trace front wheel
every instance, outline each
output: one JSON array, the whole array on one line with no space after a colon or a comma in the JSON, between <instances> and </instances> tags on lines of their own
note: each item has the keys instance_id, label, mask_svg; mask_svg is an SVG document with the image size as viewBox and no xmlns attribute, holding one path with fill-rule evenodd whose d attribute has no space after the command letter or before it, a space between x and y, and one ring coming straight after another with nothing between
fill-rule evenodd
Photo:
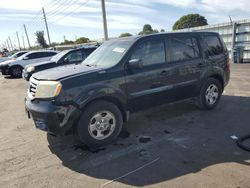
<instances>
[{"instance_id":1,"label":"front wheel","mask_svg":"<svg viewBox=\"0 0 250 188\"><path fill-rule=\"evenodd\" d=\"M11 68L10 73L13 78L21 78L22 76L22 70L24 69L18 66Z\"/></svg>"},{"instance_id":2,"label":"front wheel","mask_svg":"<svg viewBox=\"0 0 250 188\"><path fill-rule=\"evenodd\" d=\"M219 102L222 92L222 86L219 80L218 80L214 78L208 78L205 82L201 88L200 93L198 99L198 106L202 109L209 110L215 108Z\"/></svg>"},{"instance_id":3,"label":"front wheel","mask_svg":"<svg viewBox=\"0 0 250 188\"><path fill-rule=\"evenodd\" d=\"M123 121L121 112L117 106L112 103L104 101L96 101L87 106L87 107L80 118L80 119L77 126L77 135L80 141L87 145L91 147L96 147L104 145L111 142L112 141L118 136L122 128Z\"/></svg>"}]
</instances>

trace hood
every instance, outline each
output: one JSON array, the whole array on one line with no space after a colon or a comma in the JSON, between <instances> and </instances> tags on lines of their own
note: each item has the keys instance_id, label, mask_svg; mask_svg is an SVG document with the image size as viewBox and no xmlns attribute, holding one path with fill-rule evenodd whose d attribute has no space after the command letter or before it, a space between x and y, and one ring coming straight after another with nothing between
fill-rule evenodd
<instances>
[{"instance_id":1,"label":"hood","mask_svg":"<svg viewBox=\"0 0 250 188\"><path fill-rule=\"evenodd\" d=\"M85 74L98 71L101 70L103 70L103 68L97 67L89 67L85 65L81 64L76 64L78 65L67 65L53 68L38 72L32 75L35 79L40 80L59 80L72 76L80 74Z\"/></svg>"},{"instance_id":2,"label":"hood","mask_svg":"<svg viewBox=\"0 0 250 188\"><path fill-rule=\"evenodd\" d=\"M3 62L0 63L0 66L4 66L9 64L15 61L15 59L10 59L8 60L7 60Z\"/></svg>"},{"instance_id":3,"label":"hood","mask_svg":"<svg viewBox=\"0 0 250 188\"><path fill-rule=\"evenodd\" d=\"M34 67L48 64L52 63L56 63L55 62L49 61L42 61L44 62L40 62L27 65L30 66L28 67L34 66Z\"/></svg>"},{"instance_id":4,"label":"hood","mask_svg":"<svg viewBox=\"0 0 250 188\"><path fill-rule=\"evenodd\" d=\"M3 62L12 58L8 57L1 57L0 60L0 62Z\"/></svg>"}]
</instances>

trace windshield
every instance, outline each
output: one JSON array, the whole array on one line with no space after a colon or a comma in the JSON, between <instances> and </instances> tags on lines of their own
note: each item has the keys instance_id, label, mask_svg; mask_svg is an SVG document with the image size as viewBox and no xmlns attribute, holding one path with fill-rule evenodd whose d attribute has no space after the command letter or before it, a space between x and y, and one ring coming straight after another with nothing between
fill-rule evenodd
<instances>
[{"instance_id":1,"label":"windshield","mask_svg":"<svg viewBox=\"0 0 250 188\"><path fill-rule=\"evenodd\" d=\"M108 67L116 65L122 58L132 44L133 42L133 40L119 40L117 41L108 41L103 44L99 47L90 55L83 61L83 64L90 66L99 66Z\"/></svg>"},{"instance_id":2,"label":"windshield","mask_svg":"<svg viewBox=\"0 0 250 188\"><path fill-rule=\"evenodd\" d=\"M25 58L27 54L31 54L30 53L26 53L21 56L16 59L19 60L23 60L24 56Z\"/></svg>"},{"instance_id":3,"label":"windshield","mask_svg":"<svg viewBox=\"0 0 250 188\"><path fill-rule=\"evenodd\" d=\"M62 51L51 58L52 63L53 62L57 62L65 55L72 50L65 50L63 51Z\"/></svg>"},{"instance_id":4,"label":"windshield","mask_svg":"<svg viewBox=\"0 0 250 188\"><path fill-rule=\"evenodd\" d=\"M8 57L12 59L17 57L18 52L14 54Z\"/></svg>"},{"instance_id":5,"label":"windshield","mask_svg":"<svg viewBox=\"0 0 250 188\"><path fill-rule=\"evenodd\" d=\"M11 60L13 58L17 58L26 53L27 52L17 52L10 56Z\"/></svg>"}]
</instances>

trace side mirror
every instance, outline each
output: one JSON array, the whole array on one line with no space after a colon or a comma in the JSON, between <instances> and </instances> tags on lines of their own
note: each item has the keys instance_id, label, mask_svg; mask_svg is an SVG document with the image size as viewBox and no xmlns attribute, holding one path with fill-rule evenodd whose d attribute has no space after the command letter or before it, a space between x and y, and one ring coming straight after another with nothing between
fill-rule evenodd
<instances>
[{"instance_id":1,"label":"side mirror","mask_svg":"<svg viewBox=\"0 0 250 188\"><path fill-rule=\"evenodd\" d=\"M68 63L69 61L69 59L68 58L64 58L64 63Z\"/></svg>"},{"instance_id":2,"label":"side mirror","mask_svg":"<svg viewBox=\"0 0 250 188\"><path fill-rule=\"evenodd\" d=\"M30 58L26 56L22 59L24 60L28 60Z\"/></svg>"},{"instance_id":3,"label":"side mirror","mask_svg":"<svg viewBox=\"0 0 250 188\"><path fill-rule=\"evenodd\" d=\"M128 66L130 68L134 68L139 69L143 67L143 63L141 59L131 59L130 61L129 59Z\"/></svg>"}]
</instances>

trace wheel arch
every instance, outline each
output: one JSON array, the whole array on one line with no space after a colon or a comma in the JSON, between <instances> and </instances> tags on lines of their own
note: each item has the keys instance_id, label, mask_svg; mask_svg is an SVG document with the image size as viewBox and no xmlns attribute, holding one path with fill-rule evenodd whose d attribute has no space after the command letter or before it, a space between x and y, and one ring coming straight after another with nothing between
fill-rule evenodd
<instances>
[{"instance_id":1,"label":"wheel arch","mask_svg":"<svg viewBox=\"0 0 250 188\"><path fill-rule=\"evenodd\" d=\"M9 67L9 74L12 75L12 71L13 69L18 67L19 68L20 68L22 72L24 68L24 67L18 64L15 64Z\"/></svg>"},{"instance_id":2,"label":"wheel arch","mask_svg":"<svg viewBox=\"0 0 250 188\"><path fill-rule=\"evenodd\" d=\"M89 101L81 108L84 114L84 109L86 108L93 103L99 101L106 101L111 103L117 106L121 112L122 113L123 121L123 122L127 122L128 117L125 105L123 104L121 100L120 101L117 97L111 96L102 96L95 98Z\"/></svg>"},{"instance_id":3,"label":"wheel arch","mask_svg":"<svg viewBox=\"0 0 250 188\"><path fill-rule=\"evenodd\" d=\"M222 89L223 91L224 89L224 81L222 75L218 74L213 74L208 77L216 79L221 83Z\"/></svg>"},{"instance_id":4,"label":"wheel arch","mask_svg":"<svg viewBox=\"0 0 250 188\"><path fill-rule=\"evenodd\" d=\"M91 100L90 100L80 108L83 114L85 110L88 106L89 106L95 102L100 101L106 101L111 103L117 106L118 108L121 112L123 120L123 122L127 122L129 118L129 113L130 112L126 111L126 108L122 102L117 97L111 96L102 96L95 98ZM81 116L82 115L78 115L80 116L75 119L71 130L72 130L74 134L76 134L76 130L78 122Z\"/></svg>"}]
</instances>

